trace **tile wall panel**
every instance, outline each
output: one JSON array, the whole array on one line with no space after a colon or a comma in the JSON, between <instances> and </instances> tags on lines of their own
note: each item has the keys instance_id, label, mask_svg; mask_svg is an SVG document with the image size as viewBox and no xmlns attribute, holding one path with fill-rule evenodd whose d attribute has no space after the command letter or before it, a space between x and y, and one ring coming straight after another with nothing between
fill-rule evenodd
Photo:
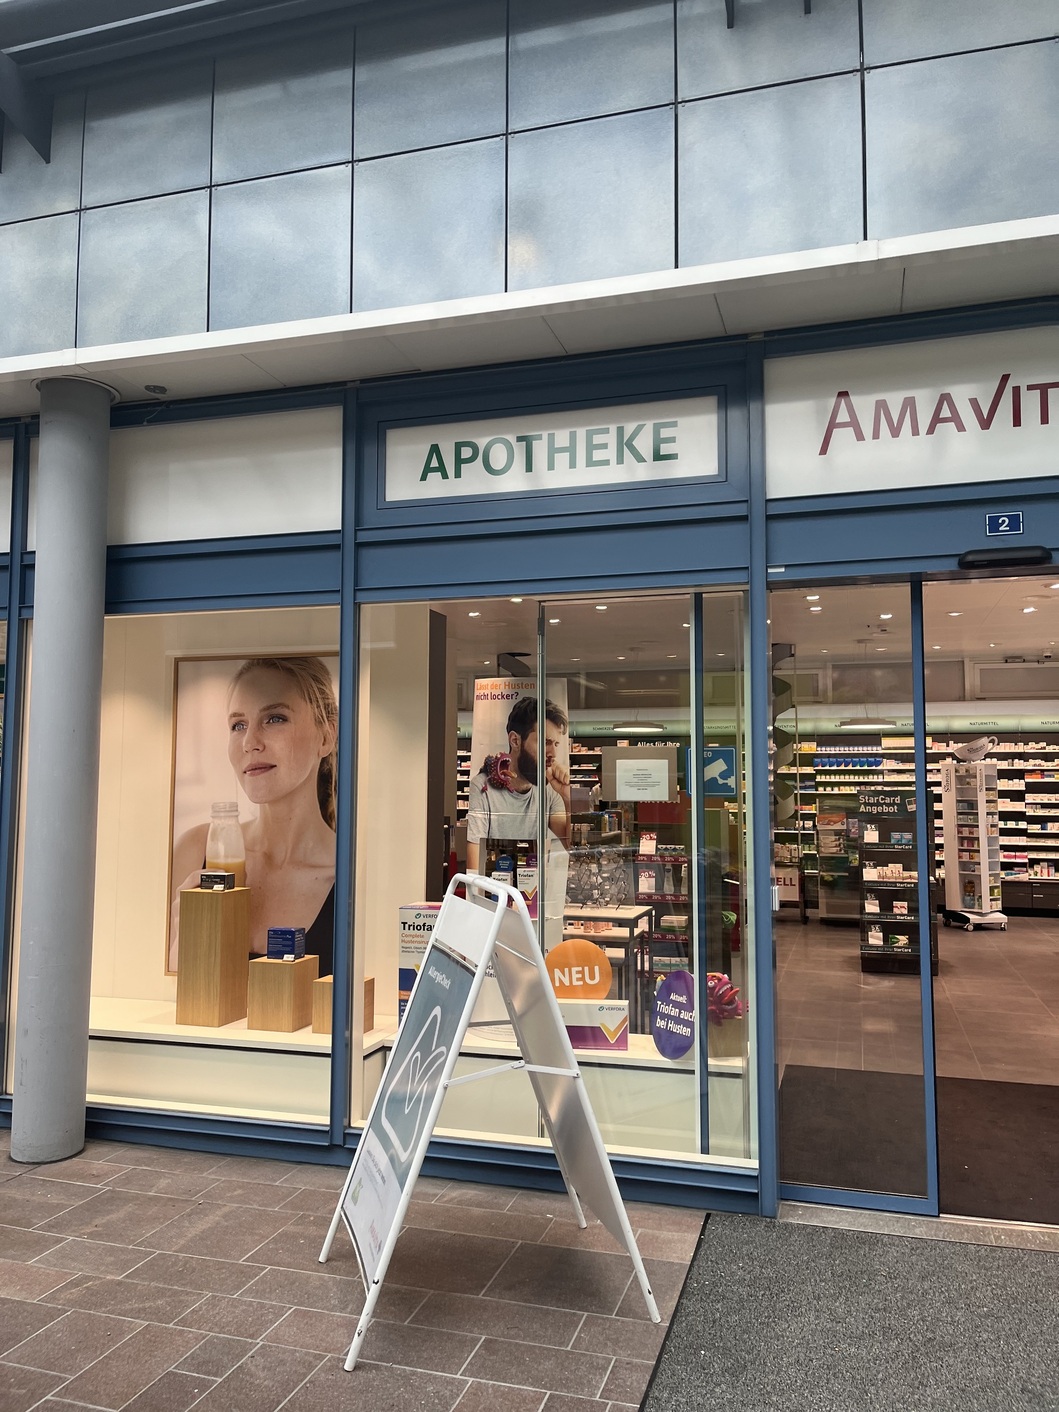
<instances>
[{"instance_id":1,"label":"tile wall panel","mask_svg":"<svg viewBox=\"0 0 1059 1412\"><path fill-rule=\"evenodd\" d=\"M674 97L673 5L667 0L511 0L509 110L512 129L545 125L672 102Z\"/></svg>"},{"instance_id":2,"label":"tile wall panel","mask_svg":"<svg viewBox=\"0 0 1059 1412\"><path fill-rule=\"evenodd\" d=\"M356 310L412 304L504 292L505 149L502 137L362 162L357 165L354 192L354 252L353 305Z\"/></svg>"},{"instance_id":3,"label":"tile wall panel","mask_svg":"<svg viewBox=\"0 0 1059 1412\"><path fill-rule=\"evenodd\" d=\"M511 135L509 142L509 226L508 249L509 289L522 289L673 268L674 260L674 139L672 110L661 109Z\"/></svg>"},{"instance_id":4,"label":"tile wall panel","mask_svg":"<svg viewBox=\"0 0 1059 1412\"><path fill-rule=\"evenodd\" d=\"M808 81L682 104L679 113L680 266L841 244L861 239L863 226L859 80L856 74Z\"/></svg>"},{"instance_id":5,"label":"tile wall panel","mask_svg":"<svg viewBox=\"0 0 1059 1412\"><path fill-rule=\"evenodd\" d=\"M357 32L354 133L354 156L361 158L503 133L506 119L506 12L504 0L448 0L445 4L410 20L407 15L360 26Z\"/></svg>"},{"instance_id":6,"label":"tile wall panel","mask_svg":"<svg viewBox=\"0 0 1059 1412\"><path fill-rule=\"evenodd\" d=\"M218 60L216 68L213 143L213 180L218 183L350 160L352 149L353 32L349 31L323 34L279 49L270 46Z\"/></svg>"},{"instance_id":7,"label":"tile wall panel","mask_svg":"<svg viewBox=\"0 0 1059 1412\"><path fill-rule=\"evenodd\" d=\"M869 72L865 81L867 149L868 235L880 237L1038 216L1059 212L1059 43L1047 42L963 55Z\"/></svg>"},{"instance_id":8,"label":"tile wall panel","mask_svg":"<svg viewBox=\"0 0 1059 1412\"><path fill-rule=\"evenodd\" d=\"M77 342L83 346L201 332L206 329L209 205L209 192L202 190L89 210L82 215L79 279Z\"/></svg>"},{"instance_id":9,"label":"tile wall panel","mask_svg":"<svg viewBox=\"0 0 1059 1412\"><path fill-rule=\"evenodd\" d=\"M74 311L77 265L78 215L70 213L0 227L0 358L71 347L74 342Z\"/></svg>"},{"instance_id":10,"label":"tile wall panel","mask_svg":"<svg viewBox=\"0 0 1059 1412\"><path fill-rule=\"evenodd\" d=\"M213 66L209 61L172 69L152 71L127 80L90 89L86 101L83 173L83 205L111 203L208 185L210 178L210 145Z\"/></svg>"},{"instance_id":11,"label":"tile wall panel","mask_svg":"<svg viewBox=\"0 0 1059 1412\"><path fill-rule=\"evenodd\" d=\"M223 328L256 325L348 312L350 305L350 287L351 167L346 165L219 187L213 192L210 279L210 328Z\"/></svg>"},{"instance_id":12,"label":"tile wall panel","mask_svg":"<svg viewBox=\"0 0 1059 1412\"><path fill-rule=\"evenodd\" d=\"M807 16L798 0L736 0L735 27L727 29L725 0L677 0L678 96L685 99L750 88L858 68L860 43L857 5L850 0L813 0L811 14Z\"/></svg>"}]
</instances>

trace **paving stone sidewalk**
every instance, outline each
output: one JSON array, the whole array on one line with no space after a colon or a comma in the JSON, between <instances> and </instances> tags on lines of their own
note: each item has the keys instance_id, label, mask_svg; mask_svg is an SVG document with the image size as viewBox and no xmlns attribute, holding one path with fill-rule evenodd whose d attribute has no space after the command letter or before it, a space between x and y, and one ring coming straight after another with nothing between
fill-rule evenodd
<instances>
[{"instance_id":1,"label":"paving stone sidewalk","mask_svg":"<svg viewBox=\"0 0 1059 1412\"><path fill-rule=\"evenodd\" d=\"M580 1232L560 1194L420 1179L357 1370L348 1375L341 1366L364 1298L352 1251L342 1231L326 1268L316 1262L345 1169L95 1141L74 1160L28 1168L9 1159L9 1131L0 1134L0 1409L5 1412L86 1408L148 1412L331 1412L364 1407L387 1412L620 1412L640 1406L666 1328L650 1324L628 1258L597 1222ZM663 1316L672 1313L702 1226L702 1212L630 1203L629 1213Z\"/></svg>"}]
</instances>

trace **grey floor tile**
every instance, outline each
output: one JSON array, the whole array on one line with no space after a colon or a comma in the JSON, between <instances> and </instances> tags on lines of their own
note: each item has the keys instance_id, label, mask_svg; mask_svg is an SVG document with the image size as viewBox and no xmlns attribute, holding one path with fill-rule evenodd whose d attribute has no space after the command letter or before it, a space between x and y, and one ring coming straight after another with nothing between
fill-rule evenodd
<instances>
[{"instance_id":1,"label":"grey floor tile","mask_svg":"<svg viewBox=\"0 0 1059 1412\"><path fill-rule=\"evenodd\" d=\"M143 1325L137 1321L78 1310L73 1310L9 1351L6 1356L9 1361L43 1370L72 1376L79 1373L139 1330Z\"/></svg>"},{"instance_id":2,"label":"grey floor tile","mask_svg":"<svg viewBox=\"0 0 1059 1412\"><path fill-rule=\"evenodd\" d=\"M0 1405L4 1412L27 1412L65 1381L61 1375L0 1363Z\"/></svg>"},{"instance_id":3,"label":"grey floor tile","mask_svg":"<svg viewBox=\"0 0 1059 1412\"><path fill-rule=\"evenodd\" d=\"M257 1345L253 1340L220 1335L208 1335L176 1365L176 1371L204 1376L213 1379L220 1379L233 1370Z\"/></svg>"},{"instance_id":4,"label":"grey floor tile","mask_svg":"<svg viewBox=\"0 0 1059 1412\"><path fill-rule=\"evenodd\" d=\"M212 1380L200 1374L189 1374L169 1369L128 1403L122 1412L187 1412L214 1385Z\"/></svg>"},{"instance_id":5,"label":"grey floor tile","mask_svg":"<svg viewBox=\"0 0 1059 1412\"><path fill-rule=\"evenodd\" d=\"M576 1350L605 1354L612 1357L654 1361L665 1336L665 1326L631 1320L587 1315L571 1346Z\"/></svg>"},{"instance_id":6,"label":"grey floor tile","mask_svg":"<svg viewBox=\"0 0 1059 1412\"><path fill-rule=\"evenodd\" d=\"M311 1375L323 1362L319 1354L273 1345L257 1345L250 1354L212 1388L196 1406L198 1412L275 1412Z\"/></svg>"},{"instance_id":7,"label":"grey floor tile","mask_svg":"<svg viewBox=\"0 0 1059 1412\"><path fill-rule=\"evenodd\" d=\"M241 1297L237 1298L220 1295L208 1295L176 1319L178 1325L207 1333L258 1340L288 1312L288 1306L284 1304L273 1304Z\"/></svg>"},{"instance_id":8,"label":"grey floor tile","mask_svg":"<svg viewBox=\"0 0 1059 1412\"><path fill-rule=\"evenodd\" d=\"M133 1271L149 1257L149 1252L113 1243L92 1241L76 1237L62 1239L50 1249L36 1258L36 1264L59 1270L120 1277Z\"/></svg>"},{"instance_id":9,"label":"grey floor tile","mask_svg":"<svg viewBox=\"0 0 1059 1412\"><path fill-rule=\"evenodd\" d=\"M514 1300L524 1304L533 1302L588 1313L615 1314L633 1273L628 1255L521 1244L484 1291L492 1298Z\"/></svg>"},{"instance_id":10,"label":"grey floor tile","mask_svg":"<svg viewBox=\"0 0 1059 1412\"><path fill-rule=\"evenodd\" d=\"M481 1293L515 1250L537 1248L517 1246L515 1242L471 1235L409 1228L399 1237L388 1275L395 1283L408 1287L468 1294Z\"/></svg>"},{"instance_id":11,"label":"grey floor tile","mask_svg":"<svg viewBox=\"0 0 1059 1412\"><path fill-rule=\"evenodd\" d=\"M610 1357L588 1353L551 1349L544 1358L538 1345L486 1338L464 1368L464 1375L472 1378L588 1397L597 1397L614 1363Z\"/></svg>"},{"instance_id":12,"label":"grey floor tile","mask_svg":"<svg viewBox=\"0 0 1059 1412\"><path fill-rule=\"evenodd\" d=\"M51 1294L49 1302L123 1317L168 1324L179 1318L201 1299L200 1293L173 1289L125 1278L117 1279L87 1275L75 1275L62 1287Z\"/></svg>"},{"instance_id":13,"label":"grey floor tile","mask_svg":"<svg viewBox=\"0 0 1059 1412\"><path fill-rule=\"evenodd\" d=\"M359 1363L352 1374L345 1372L342 1360L336 1357L327 1359L284 1406L283 1412L335 1412L339 1409L384 1409L388 1412L451 1412L467 1386L466 1381L459 1378L378 1364L367 1360Z\"/></svg>"},{"instance_id":14,"label":"grey floor tile","mask_svg":"<svg viewBox=\"0 0 1059 1412\"><path fill-rule=\"evenodd\" d=\"M63 1389L63 1397L105 1408L118 1409L140 1393L192 1350L201 1339L196 1332L151 1323L144 1326L73 1379Z\"/></svg>"},{"instance_id":15,"label":"grey floor tile","mask_svg":"<svg viewBox=\"0 0 1059 1412\"><path fill-rule=\"evenodd\" d=\"M80 1236L107 1241L115 1237L130 1244L139 1241L188 1210L188 1202L176 1199L105 1189L94 1191L89 1199L41 1224L41 1229L54 1231L71 1236Z\"/></svg>"},{"instance_id":16,"label":"grey floor tile","mask_svg":"<svg viewBox=\"0 0 1059 1412\"><path fill-rule=\"evenodd\" d=\"M63 1316L67 1312L63 1308L35 1302L3 1297L0 1301L0 1354L30 1338Z\"/></svg>"},{"instance_id":17,"label":"grey floor tile","mask_svg":"<svg viewBox=\"0 0 1059 1412\"><path fill-rule=\"evenodd\" d=\"M239 1293L264 1271L264 1267L233 1260L223 1260L179 1253L143 1251L144 1260L133 1272L132 1278L154 1284L189 1290L197 1290L203 1293L230 1294Z\"/></svg>"},{"instance_id":18,"label":"grey floor tile","mask_svg":"<svg viewBox=\"0 0 1059 1412\"><path fill-rule=\"evenodd\" d=\"M20 1300L37 1300L53 1294L71 1280L69 1272L50 1270L44 1267L0 1259L0 1298Z\"/></svg>"},{"instance_id":19,"label":"grey floor tile","mask_svg":"<svg viewBox=\"0 0 1059 1412\"><path fill-rule=\"evenodd\" d=\"M201 1203L184 1210L137 1241L153 1250L205 1256L231 1261L241 1261L287 1225L293 1218L291 1213L281 1213L217 1204ZM255 1260L254 1264L269 1264L269 1259Z\"/></svg>"},{"instance_id":20,"label":"grey floor tile","mask_svg":"<svg viewBox=\"0 0 1059 1412\"><path fill-rule=\"evenodd\" d=\"M362 1355L366 1360L436 1373L462 1374L468 1362L484 1342L477 1336L423 1328L408 1324L396 1324L375 1320L370 1326L364 1339ZM550 1361L556 1351L550 1350L545 1361Z\"/></svg>"},{"instance_id":21,"label":"grey floor tile","mask_svg":"<svg viewBox=\"0 0 1059 1412\"><path fill-rule=\"evenodd\" d=\"M456 1406L456 1412L539 1412L545 1395L538 1389L516 1388L508 1385L477 1381L470 1383Z\"/></svg>"},{"instance_id":22,"label":"grey floor tile","mask_svg":"<svg viewBox=\"0 0 1059 1412\"><path fill-rule=\"evenodd\" d=\"M430 1294L411 1318L413 1324L518 1341L535 1342L544 1347L567 1348L577 1336L586 1316L575 1310L544 1307L538 1303L448 1294Z\"/></svg>"},{"instance_id":23,"label":"grey floor tile","mask_svg":"<svg viewBox=\"0 0 1059 1412\"><path fill-rule=\"evenodd\" d=\"M52 1234L47 1234L19 1227L0 1225L0 1259L26 1263L34 1260L63 1243L63 1238Z\"/></svg>"}]
</instances>

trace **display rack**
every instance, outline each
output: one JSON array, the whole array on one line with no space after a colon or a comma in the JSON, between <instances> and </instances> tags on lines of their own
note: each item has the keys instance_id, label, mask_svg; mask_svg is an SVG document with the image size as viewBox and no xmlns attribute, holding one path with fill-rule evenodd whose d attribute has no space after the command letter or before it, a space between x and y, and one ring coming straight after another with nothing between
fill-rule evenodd
<instances>
[{"instance_id":1,"label":"display rack","mask_svg":"<svg viewBox=\"0 0 1059 1412\"><path fill-rule=\"evenodd\" d=\"M949 759L941 763L941 784L945 869L945 901L947 910L981 914L999 911L1002 906L1000 844L997 765L991 761L961 762Z\"/></svg>"},{"instance_id":2,"label":"display rack","mask_svg":"<svg viewBox=\"0 0 1059 1412\"><path fill-rule=\"evenodd\" d=\"M863 790L859 793L856 820L861 860L860 925L860 962L862 971L919 972L920 963L920 925L917 829L914 787L907 785L902 789ZM932 973L937 971L937 941L936 922L932 912L928 919Z\"/></svg>"}]
</instances>

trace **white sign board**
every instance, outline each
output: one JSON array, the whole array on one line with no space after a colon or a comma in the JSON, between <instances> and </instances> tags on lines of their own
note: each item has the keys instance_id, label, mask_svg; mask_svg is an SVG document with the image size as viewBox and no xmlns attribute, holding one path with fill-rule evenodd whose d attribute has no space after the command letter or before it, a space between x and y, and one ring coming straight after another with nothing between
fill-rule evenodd
<instances>
[{"instance_id":1,"label":"white sign board","mask_svg":"<svg viewBox=\"0 0 1059 1412\"><path fill-rule=\"evenodd\" d=\"M1056 476L1059 445L1059 326L1054 326L773 359L765 364L765 432L767 495L779 498Z\"/></svg>"},{"instance_id":2,"label":"white sign board","mask_svg":"<svg viewBox=\"0 0 1059 1412\"><path fill-rule=\"evenodd\" d=\"M603 408L577 408L566 411L387 429L385 439L385 495L387 503L424 500L441 501L457 497L556 492L575 489L617 487L669 480L720 476L718 440L718 399L713 395Z\"/></svg>"},{"instance_id":3,"label":"white sign board","mask_svg":"<svg viewBox=\"0 0 1059 1412\"><path fill-rule=\"evenodd\" d=\"M646 800L651 801L667 801L671 798L670 783L670 769L668 759L632 759L625 757L616 759L615 765L616 801Z\"/></svg>"},{"instance_id":4,"label":"white sign board","mask_svg":"<svg viewBox=\"0 0 1059 1412\"><path fill-rule=\"evenodd\" d=\"M579 1224L585 1226L580 1197L629 1253L652 1320L660 1317L556 1000L524 899L516 889L486 879L459 874L450 883L319 1258L326 1262L340 1221L344 1221L358 1257L367 1297L344 1366L352 1370L366 1333L447 1088L518 1068L527 1071ZM454 1080L458 1052L491 963L523 1058ZM455 893L465 886L466 899Z\"/></svg>"}]
</instances>

